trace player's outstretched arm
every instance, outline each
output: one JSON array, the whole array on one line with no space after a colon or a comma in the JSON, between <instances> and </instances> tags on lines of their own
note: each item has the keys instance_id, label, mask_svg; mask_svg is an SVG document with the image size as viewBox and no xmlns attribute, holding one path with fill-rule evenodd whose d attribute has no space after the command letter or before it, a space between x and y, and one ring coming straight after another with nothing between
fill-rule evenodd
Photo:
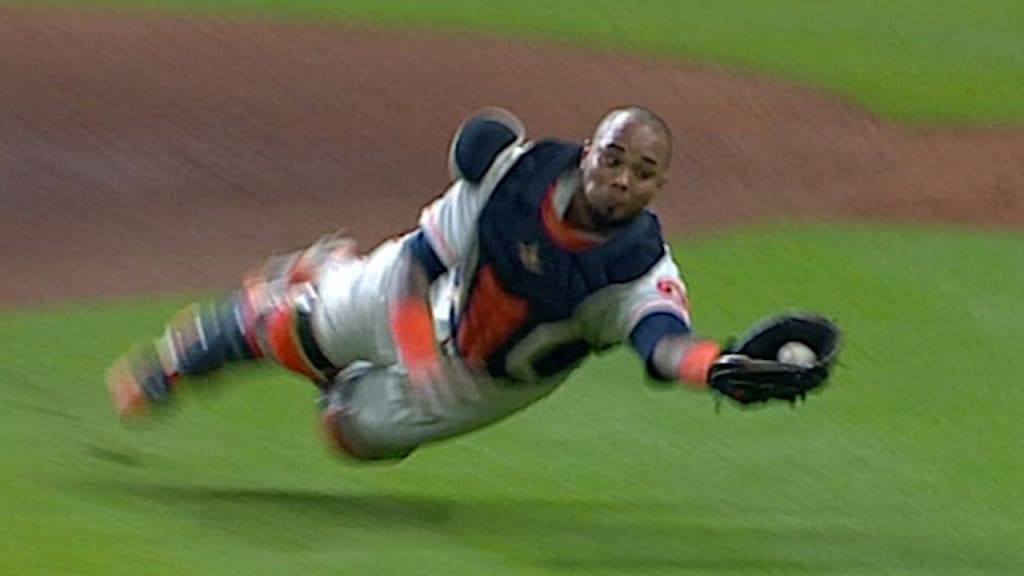
<instances>
[{"instance_id":1,"label":"player's outstretched arm","mask_svg":"<svg viewBox=\"0 0 1024 576\"><path fill-rule=\"evenodd\" d=\"M649 368L659 377L666 380L676 380L683 384L700 389L706 388L711 367L721 355L722 350L719 344L713 341L697 337L691 333L685 334L667 334L660 338L655 344L649 360Z\"/></svg>"},{"instance_id":2,"label":"player's outstretched arm","mask_svg":"<svg viewBox=\"0 0 1024 576\"><path fill-rule=\"evenodd\" d=\"M824 385L837 358L842 337L839 329L830 319L814 314L784 313L767 319L750 328L744 336L724 350L716 343L699 339L689 334L662 334L655 342L648 358L648 369L659 379L675 380L701 388L708 388L743 405L762 404L776 399L790 403L804 399L808 393L819 389ZM798 358L794 349L804 351Z\"/></svg>"}]
</instances>

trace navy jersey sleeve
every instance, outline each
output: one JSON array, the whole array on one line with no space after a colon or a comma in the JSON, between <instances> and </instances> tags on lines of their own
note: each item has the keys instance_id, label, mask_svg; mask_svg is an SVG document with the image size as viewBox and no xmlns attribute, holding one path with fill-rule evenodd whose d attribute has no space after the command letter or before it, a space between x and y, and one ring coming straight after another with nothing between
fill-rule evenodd
<instances>
[{"instance_id":1,"label":"navy jersey sleeve","mask_svg":"<svg viewBox=\"0 0 1024 576\"><path fill-rule=\"evenodd\" d=\"M446 271L446 267L430 244L424 232L420 229L412 237L409 241L408 248L413 257L422 265L427 274L429 280L432 281L438 278Z\"/></svg>"},{"instance_id":2,"label":"navy jersey sleeve","mask_svg":"<svg viewBox=\"0 0 1024 576\"><path fill-rule=\"evenodd\" d=\"M655 346L662 337L674 334L686 334L690 332L690 328L680 317L675 314L663 312L657 312L646 316L638 322L630 334L630 342L645 363L647 374L654 379L663 381L668 380L657 373L652 364L652 357Z\"/></svg>"}]
</instances>

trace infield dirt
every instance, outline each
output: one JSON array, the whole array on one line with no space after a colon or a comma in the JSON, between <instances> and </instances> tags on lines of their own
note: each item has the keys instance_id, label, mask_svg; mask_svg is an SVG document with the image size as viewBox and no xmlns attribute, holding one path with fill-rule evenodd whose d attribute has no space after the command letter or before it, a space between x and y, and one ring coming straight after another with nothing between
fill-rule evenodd
<instances>
[{"instance_id":1,"label":"infield dirt","mask_svg":"<svg viewBox=\"0 0 1024 576\"><path fill-rule=\"evenodd\" d=\"M585 139L595 120L612 106L637 102L661 111L675 131L677 143L670 186L654 204L670 236L681 237L770 218L908 219L1020 228L1024 223L1024 132L1017 130L910 130L885 122L829 94L766 78L670 61L501 40L316 25L0 7L0 240L6 264L0 304L13 305L232 286L244 271L267 255L301 245L326 232L345 227L364 247L413 226L420 207L446 187L448 139L464 116L481 106L504 105L522 117L532 135Z\"/></svg>"}]
</instances>

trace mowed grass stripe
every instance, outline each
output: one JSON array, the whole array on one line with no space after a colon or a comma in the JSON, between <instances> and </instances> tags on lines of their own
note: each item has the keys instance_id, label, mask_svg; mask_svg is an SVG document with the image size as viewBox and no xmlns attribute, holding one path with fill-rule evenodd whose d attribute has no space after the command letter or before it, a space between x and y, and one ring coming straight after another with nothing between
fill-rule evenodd
<instances>
[{"instance_id":1,"label":"mowed grass stripe","mask_svg":"<svg viewBox=\"0 0 1024 576\"><path fill-rule=\"evenodd\" d=\"M1024 561L1019 543L1024 506L1018 415L1023 393L1013 385L1024 364L1008 347L1021 339L1022 306L1014 295L1024 276L1024 239L1010 234L874 227L764 227L678 245L675 254L690 283L698 327L713 335L732 334L763 315L796 306L828 312L846 328L847 347L830 389L795 409L743 411L693 392L653 390L642 382L639 363L625 350L596 360L547 401L478 434L424 449L400 466L355 466L333 458L316 435L312 388L274 369L245 368L182 397L181 408L142 430L124 430L114 419L100 379L107 361L134 339L153 334L184 299L9 313L0 322L0 415L6 425L0 496L6 512L0 535L11 546L0 560L0 572L107 574L336 573L375 573L494 570L498 574L638 573L923 574L1007 573Z\"/></svg>"}]
</instances>

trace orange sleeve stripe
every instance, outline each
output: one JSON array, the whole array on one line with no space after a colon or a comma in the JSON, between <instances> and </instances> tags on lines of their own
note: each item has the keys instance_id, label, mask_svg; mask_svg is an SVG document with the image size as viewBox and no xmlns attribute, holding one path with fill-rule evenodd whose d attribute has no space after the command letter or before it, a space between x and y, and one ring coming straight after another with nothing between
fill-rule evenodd
<instances>
[{"instance_id":1,"label":"orange sleeve stripe","mask_svg":"<svg viewBox=\"0 0 1024 576\"><path fill-rule=\"evenodd\" d=\"M721 354L721 348L716 342L705 340L694 344L684 355L679 368L679 378L682 383L700 388L706 385L711 366Z\"/></svg>"},{"instance_id":2,"label":"orange sleeve stripe","mask_svg":"<svg viewBox=\"0 0 1024 576\"><path fill-rule=\"evenodd\" d=\"M430 310L426 302L415 299L407 299L393 305L390 311L389 318L392 336L399 354L406 366L421 365L440 362L440 356L435 339L434 324Z\"/></svg>"}]
</instances>

